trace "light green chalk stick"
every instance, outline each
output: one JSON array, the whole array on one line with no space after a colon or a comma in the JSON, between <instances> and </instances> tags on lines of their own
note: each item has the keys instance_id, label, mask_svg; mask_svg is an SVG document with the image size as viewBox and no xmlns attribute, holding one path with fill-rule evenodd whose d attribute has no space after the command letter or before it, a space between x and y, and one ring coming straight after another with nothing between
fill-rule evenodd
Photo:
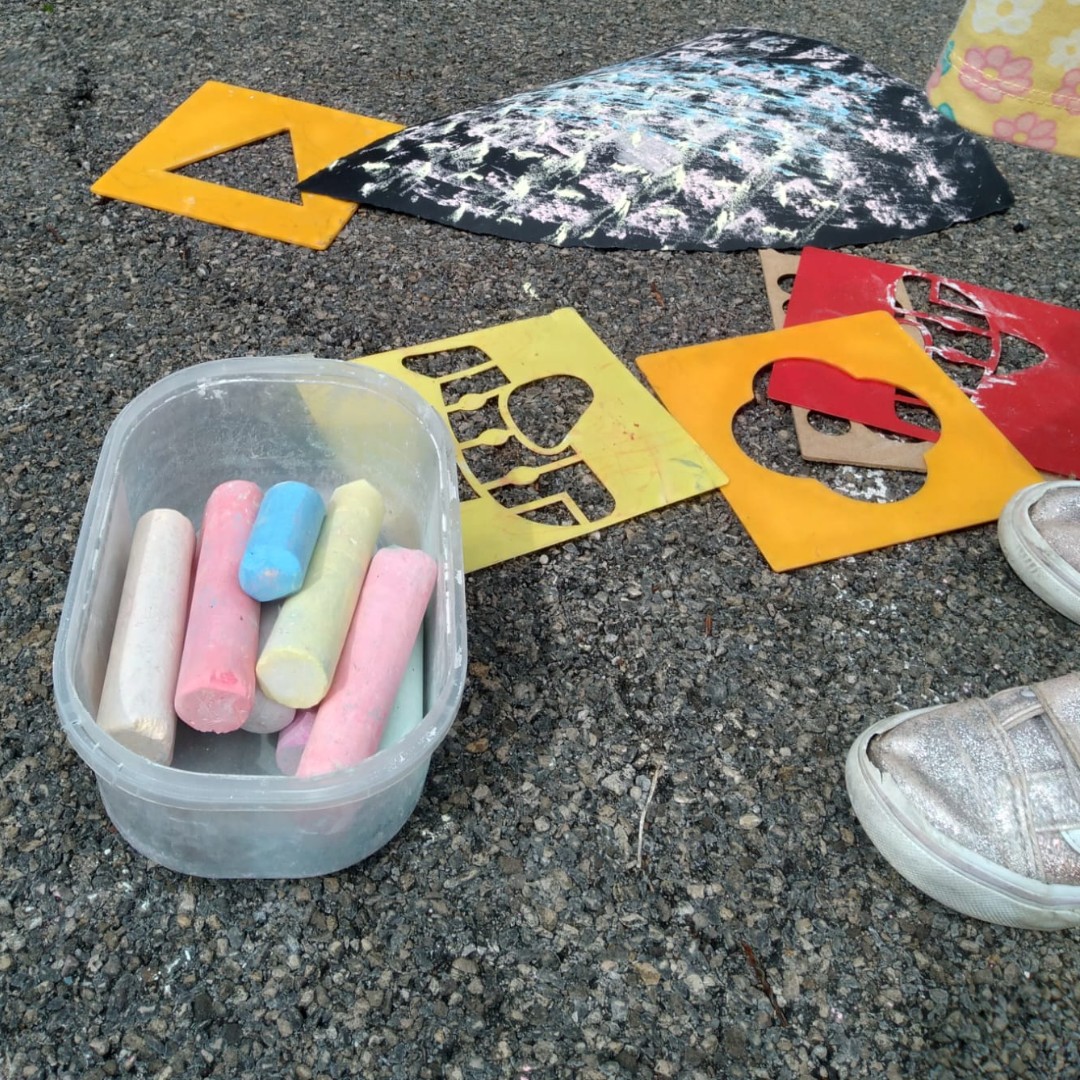
<instances>
[{"instance_id":1,"label":"light green chalk stick","mask_svg":"<svg viewBox=\"0 0 1080 1080\"><path fill-rule=\"evenodd\" d=\"M421 627L409 659L404 676L385 726L379 748L383 750L394 745L419 724L424 715L423 704L424 693L423 676L424 653L423 644L423 627Z\"/></svg>"},{"instance_id":2,"label":"light green chalk stick","mask_svg":"<svg viewBox=\"0 0 1080 1080\"><path fill-rule=\"evenodd\" d=\"M365 576L375 548L384 513L383 497L370 482L359 480L336 488L328 503L327 513L301 590L286 599L255 669L259 685L265 696L284 705L299 709L317 706L330 687Z\"/></svg>"}]
</instances>

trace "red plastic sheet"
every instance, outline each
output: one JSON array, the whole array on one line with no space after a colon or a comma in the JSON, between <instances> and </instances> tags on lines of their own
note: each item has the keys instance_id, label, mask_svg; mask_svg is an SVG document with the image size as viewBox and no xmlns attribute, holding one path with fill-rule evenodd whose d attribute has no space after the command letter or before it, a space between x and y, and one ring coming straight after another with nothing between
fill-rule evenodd
<instances>
[{"instance_id":1,"label":"red plastic sheet","mask_svg":"<svg viewBox=\"0 0 1080 1080\"><path fill-rule=\"evenodd\" d=\"M899 266L816 248L805 248L786 312L786 327L876 310L890 311L898 320L918 327L928 350L962 385L973 401L1035 468L1067 477L1080 472L1080 312L1070 309ZM823 378L821 365L809 365L795 358L775 364L770 378L769 395L775 400L915 438L934 440L935 432L897 414L897 405L921 406L921 402L888 383ZM901 281L912 296L914 307L906 309L895 296Z\"/></svg>"}]
</instances>

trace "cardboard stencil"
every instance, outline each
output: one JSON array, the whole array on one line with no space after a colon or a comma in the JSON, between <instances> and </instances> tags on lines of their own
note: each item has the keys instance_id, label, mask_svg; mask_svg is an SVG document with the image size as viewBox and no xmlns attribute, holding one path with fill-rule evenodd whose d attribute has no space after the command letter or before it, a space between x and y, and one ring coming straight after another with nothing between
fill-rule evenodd
<instances>
[{"instance_id":1,"label":"cardboard stencil","mask_svg":"<svg viewBox=\"0 0 1080 1080\"><path fill-rule=\"evenodd\" d=\"M94 183L91 190L99 196L126 201L216 225L320 250L328 247L356 210L356 204L322 196L302 194L300 205L179 174L178 169L286 132L291 138L298 181L310 176L341 154L400 130L400 125L213 81L204 84Z\"/></svg>"},{"instance_id":2,"label":"cardboard stencil","mask_svg":"<svg viewBox=\"0 0 1080 1080\"><path fill-rule=\"evenodd\" d=\"M791 293L791 288L800 263L799 253L765 249L758 252L774 329L781 329L784 325L787 307Z\"/></svg>"},{"instance_id":3,"label":"cardboard stencil","mask_svg":"<svg viewBox=\"0 0 1080 1080\"><path fill-rule=\"evenodd\" d=\"M717 488L727 477L571 308L545 315L354 360L411 384L445 419L456 442L463 500L461 507L465 569L471 571L572 539L655 509ZM555 430L542 437L522 430L518 394L543 395L548 380L580 380L588 400L581 412L562 416L557 398L542 398ZM569 487L582 482L602 489L609 508L600 514L582 506ZM453 370L433 376L416 372L419 359L445 353Z\"/></svg>"},{"instance_id":4,"label":"cardboard stencil","mask_svg":"<svg viewBox=\"0 0 1080 1080\"><path fill-rule=\"evenodd\" d=\"M836 433L826 432L815 428L810 418L812 411L798 406L790 406L800 454L807 461L851 466L864 468L926 473L925 451L932 445L931 441L905 441L887 436L855 421L848 421L848 430Z\"/></svg>"},{"instance_id":5,"label":"cardboard stencil","mask_svg":"<svg viewBox=\"0 0 1080 1080\"><path fill-rule=\"evenodd\" d=\"M1013 493L1041 477L886 313L872 313L642 356L637 363L666 406L730 476L723 493L774 571L783 571L994 520ZM931 405L943 424L940 438L926 453L927 479L915 494L893 503L873 504L841 495L815 479L779 474L757 463L739 447L731 427L737 410L754 401L753 382L757 374L774 363L794 358L816 361L837 369L854 380L903 381L903 385Z\"/></svg>"},{"instance_id":6,"label":"cardboard stencil","mask_svg":"<svg viewBox=\"0 0 1080 1080\"><path fill-rule=\"evenodd\" d=\"M848 421L848 430L832 434L816 429L810 421L810 409L791 404L792 417L801 456L808 461L849 465L867 468L925 472L924 454L936 437L936 432L919 437L919 441L909 442L890 437L848 417L837 418ZM800 264L800 255L767 250L759 252L774 329L783 329L792 290L784 285L785 279L794 279ZM922 336L915 326L903 326L904 330L922 347ZM774 366L772 376L796 366L797 362L783 362ZM909 303L901 282L897 288L897 298ZM775 400L784 400L770 383L769 396Z\"/></svg>"},{"instance_id":7,"label":"cardboard stencil","mask_svg":"<svg viewBox=\"0 0 1080 1080\"><path fill-rule=\"evenodd\" d=\"M966 390L973 402L1038 470L1068 476L1080 474L1080 426L1075 405L1080 398L1080 311L1006 293L920 271L845 254L809 248L804 251L786 314L788 327L874 310L888 312L921 336L925 348L959 378L967 374L973 385ZM903 431L905 422L896 415L897 402L918 405L918 397L900 393L895 387L915 391L899 377L890 377L891 388L863 386L855 393L839 395L833 390L808 383L778 399L830 415L859 420L893 432ZM918 286L926 298L918 305L900 291L905 284L911 290ZM1019 354L1027 366L1012 361Z\"/></svg>"}]
</instances>

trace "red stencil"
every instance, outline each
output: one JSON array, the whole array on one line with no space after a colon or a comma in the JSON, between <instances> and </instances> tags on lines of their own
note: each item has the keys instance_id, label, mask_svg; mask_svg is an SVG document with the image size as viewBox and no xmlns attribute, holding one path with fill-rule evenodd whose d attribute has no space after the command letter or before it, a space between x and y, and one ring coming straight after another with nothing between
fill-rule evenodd
<instances>
[{"instance_id":1,"label":"red stencil","mask_svg":"<svg viewBox=\"0 0 1080 1080\"><path fill-rule=\"evenodd\" d=\"M928 351L963 388L970 398L1036 468L1063 476L1080 473L1080 312L903 267L822 249L805 248L802 255L786 314L785 327L882 309L892 313L900 322L917 327ZM821 366L787 359L774 365L768 391L772 399L895 433L932 441L937 433L898 417L896 404L923 405L889 384L824 379ZM909 293L910 308L897 298Z\"/></svg>"}]
</instances>

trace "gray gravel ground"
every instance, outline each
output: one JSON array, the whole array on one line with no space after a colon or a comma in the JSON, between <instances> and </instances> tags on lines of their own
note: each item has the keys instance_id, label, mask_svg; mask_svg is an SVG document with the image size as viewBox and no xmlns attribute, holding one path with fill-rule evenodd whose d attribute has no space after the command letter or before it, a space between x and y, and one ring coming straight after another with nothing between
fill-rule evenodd
<instances>
[{"instance_id":1,"label":"gray gravel ground","mask_svg":"<svg viewBox=\"0 0 1080 1080\"><path fill-rule=\"evenodd\" d=\"M88 485L105 429L127 400L168 372L207 358L304 350L344 358L573 305L628 364L640 353L769 327L756 255L567 252L476 237L381 212L360 212L328 252L315 253L90 196L89 184L208 77L411 123L731 25L757 25L825 37L918 84L929 73L960 4L578 0L571 4L346 0L110 3L105 0L6 0L0 12L2 470L0 773L0 1077L585 1077L1080 1076L1080 936L1011 931L961 918L917 894L876 855L853 819L842 784L842 755L859 730L883 714L1065 673L1075 662L1078 630L1040 603L1008 570L989 526L784 575L774 575L716 494L469 577L471 677L457 725L438 752L418 810L397 838L363 866L305 882L222 882L183 878L130 851L104 815L92 776L61 736L51 698L51 648ZM1080 161L992 146L1018 200L1009 214L867 252L1070 306L1080 303ZM656 769L661 770L637 867L637 825ZM776 450L767 418L746 436L762 455Z\"/></svg>"}]
</instances>

